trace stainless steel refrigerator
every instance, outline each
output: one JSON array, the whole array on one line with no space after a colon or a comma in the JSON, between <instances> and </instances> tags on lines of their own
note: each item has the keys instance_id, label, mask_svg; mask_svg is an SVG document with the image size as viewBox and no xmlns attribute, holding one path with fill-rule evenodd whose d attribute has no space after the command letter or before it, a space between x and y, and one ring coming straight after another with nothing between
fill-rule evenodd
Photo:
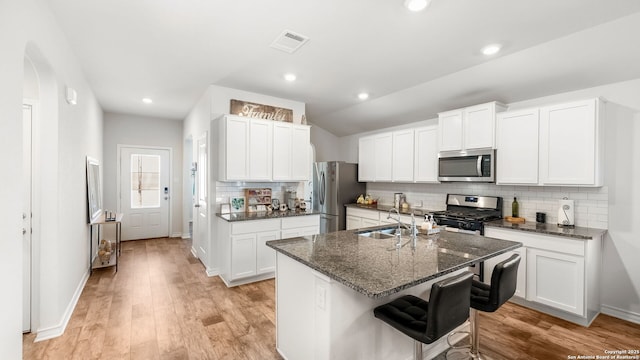
<instances>
[{"instance_id":1,"label":"stainless steel refrigerator","mask_svg":"<svg viewBox=\"0 0 640 360\"><path fill-rule=\"evenodd\" d=\"M313 186L313 209L320 212L320 233L333 232L346 229L346 209L344 205L350 203L355 203L359 194L365 194L367 184L358 182L358 171L357 164L352 164L343 162L333 161L331 162L318 162L314 163Z\"/></svg>"}]
</instances>

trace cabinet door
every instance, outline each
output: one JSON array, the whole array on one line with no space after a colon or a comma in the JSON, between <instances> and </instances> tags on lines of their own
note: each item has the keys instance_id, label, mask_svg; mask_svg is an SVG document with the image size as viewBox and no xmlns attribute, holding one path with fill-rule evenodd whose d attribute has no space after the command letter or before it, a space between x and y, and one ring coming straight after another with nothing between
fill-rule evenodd
<instances>
[{"instance_id":1,"label":"cabinet door","mask_svg":"<svg viewBox=\"0 0 640 360\"><path fill-rule=\"evenodd\" d=\"M228 116L224 121L226 121L226 134L224 134L226 147L225 151L226 157L225 161L226 171L226 180L244 180L248 179L249 157L248 147L249 139L249 119L232 116Z\"/></svg>"},{"instance_id":2,"label":"cabinet door","mask_svg":"<svg viewBox=\"0 0 640 360\"><path fill-rule=\"evenodd\" d=\"M359 217L350 215L346 215L346 230L357 229L362 227L362 219Z\"/></svg>"},{"instance_id":3,"label":"cabinet door","mask_svg":"<svg viewBox=\"0 0 640 360\"><path fill-rule=\"evenodd\" d=\"M376 226L380 225L380 222L378 220L374 220L365 218L362 218L361 221L361 227L365 228L368 227Z\"/></svg>"},{"instance_id":4,"label":"cabinet door","mask_svg":"<svg viewBox=\"0 0 640 360\"><path fill-rule=\"evenodd\" d=\"M250 120L248 148L249 146L249 179L254 180L262 180L267 181L271 180L272 174L272 153L273 121L257 120ZM235 151L235 149L230 149L230 151Z\"/></svg>"},{"instance_id":5,"label":"cabinet door","mask_svg":"<svg viewBox=\"0 0 640 360\"><path fill-rule=\"evenodd\" d=\"M393 168L392 164L393 160L392 154L393 150L393 138L392 133L384 133L376 136L375 141L374 157L375 165L375 181L384 181L391 182L393 177L392 174Z\"/></svg>"},{"instance_id":6,"label":"cabinet door","mask_svg":"<svg viewBox=\"0 0 640 360\"><path fill-rule=\"evenodd\" d=\"M415 145L414 176L414 182L437 182L438 172L438 160L437 125L415 129Z\"/></svg>"},{"instance_id":7,"label":"cabinet door","mask_svg":"<svg viewBox=\"0 0 640 360\"><path fill-rule=\"evenodd\" d=\"M358 164L358 177L360 182L375 181L376 164L375 153L375 137L364 137L359 139Z\"/></svg>"},{"instance_id":8,"label":"cabinet door","mask_svg":"<svg viewBox=\"0 0 640 360\"><path fill-rule=\"evenodd\" d=\"M596 121L596 100L583 101L546 107L541 109L540 139L541 152L541 184L574 185L598 185L596 181L596 135L597 126Z\"/></svg>"},{"instance_id":9,"label":"cabinet door","mask_svg":"<svg viewBox=\"0 0 640 360\"><path fill-rule=\"evenodd\" d=\"M392 137L392 180L395 182L413 182L414 178L414 131L412 130L406 130L393 132Z\"/></svg>"},{"instance_id":10,"label":"cabinet door","mask_svg":"<svg viewBox=\"0 0 640 360\"><path fill-rule=\"evenodd\" d=\"M231 278L234 279L256 275L256 234L251 234L235 235L231 237L231 253Z\"/></svg>"},{"instance_id":11,"label":"cabinet door","mask_svg":"<svg viewBox=\"0 0 640 360\"><path fill-rule=\"evenodd\" d=\"M494 148L495 114L495 103L489 103L465 108L463 111L463 148L466 149L489 148Z\"/></svg>"},{"instance_id":12,"label":"cabinet door","mask_svg":"<svg viewBox=\"0 0 640 360\"><path fill-rule=\"evenodd\" d=\"M292 141L293 133L291 124L285 123L275 123L273 126L273 180L291 180L291 161Z\"/></svg>"},{"instance_id":13,"label":"cabinet door","mask_svg":"<svg viewBox=\"0 0 640 360\"><path fill-rule=\"evenodd\" d=\"M539 112L538 108L526 110L501 113L497 114L496 135L497 160L496 167L496 182L499 184L538 184L538 152Z\"/></svg>"},{"instance_id":14,"label":"cabinet door","mask_svg":"<svg viewBox=\"0 0 640 360\"><path fill-rule=\"evenodd\" d=\"M543 304L578 315L584 316L584 258L572 255L528 248L527 253L527 300Z\"/></svg>"},{"instance_id":15,"label":"cabinet door","mask_svg":"<svg viewBox=\"0 0 640 360\"><path fill-rule=\"evenodd\" d=\"M291 165L291 180L300 181L305 181L309 180L311 164L310 163L310 127L306 125L292 125L292 141L291 158L292 156Z\"/></svg>"},{"instance_id":16,"label":"cabinet door","mask_svg":"<svg viewBox=\"0 0 640 360\"><path fill-rule=\"evenodd\" d=\"M493 270L496 264L505 260L512 256L514 254L520 255L520 261L518 269L516 291L513 295L524 299L526 295L526 273L527 269L526 264L527 259L526 256L526 248L523 247L494 257L484 261L484 283L491 284L491 278Z\"/></svg>"},{"instance_id":17,"label":"cabinet door","mask_svg":"<svg viewBox=\"0 0 640 360\"><path fill-rule=\"evenodd\" d=\"M463 114L462 110L454 110L439 114L438 126L439 136L439 151L444 151L461 150L463 145L462 140L463 123L462 122Z\"/></svg>"},{"instance_id":18,"label":"cabinet door","mask_svg":"<svg viewBox=\"0 0 640 360\"><path fill-rule=\"evenodd\" d=\"M256 256L256 260L257 274L261 274L275 271L276 257L275 251L271 248L266 245L266 241L276 240L280 238L280 231L265 231L257 234L256 245L257 243Z\"/></svg>"}]
</instances>

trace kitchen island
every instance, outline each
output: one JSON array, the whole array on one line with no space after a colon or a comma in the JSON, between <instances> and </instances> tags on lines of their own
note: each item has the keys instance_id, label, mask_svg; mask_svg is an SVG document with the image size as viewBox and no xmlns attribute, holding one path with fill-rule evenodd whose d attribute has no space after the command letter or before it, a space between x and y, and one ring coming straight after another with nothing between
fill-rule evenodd
<instances>
[{"instance_id":1,"label":"kitchen island","mask_svg":"<svg viewBox=\"0 0 640 360\"><path fill-rule=\"evenodd\" d=\"M435 235L420 235L415 251L408 244L397 250L395 237L377 238L361 234L391 227L387 225L364 229L352 230L267 242L277 253L276 285L277 347L281 355L288 360L311 359L406 359L411 357L413 340L373 317L373 308L405 294L411 294L428 299L428 291L434 282L461 272L471 265L522 246L517 242L487 238L482 236L445 232ZM447 348L444 338L424 348L428 359ZM403 245L411 239L405 235L402 240Z\"/></svg>"}]
</instances>

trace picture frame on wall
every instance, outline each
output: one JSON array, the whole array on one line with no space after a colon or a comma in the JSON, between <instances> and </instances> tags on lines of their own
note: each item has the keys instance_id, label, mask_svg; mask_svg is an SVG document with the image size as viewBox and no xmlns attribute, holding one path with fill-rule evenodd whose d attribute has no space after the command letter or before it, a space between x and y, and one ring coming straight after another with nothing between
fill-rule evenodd
<instances>
[{"instance_id":1,"label":"picture frame on wall","mask_svg":"<svg viewBox=\"0 0 640 360\"><path fill-rule=\"evenodd\" d=\"M245 210L245 197L233 197L230 199L231 211L232 212L244 212Z\"/></svg>"}]
</instances>

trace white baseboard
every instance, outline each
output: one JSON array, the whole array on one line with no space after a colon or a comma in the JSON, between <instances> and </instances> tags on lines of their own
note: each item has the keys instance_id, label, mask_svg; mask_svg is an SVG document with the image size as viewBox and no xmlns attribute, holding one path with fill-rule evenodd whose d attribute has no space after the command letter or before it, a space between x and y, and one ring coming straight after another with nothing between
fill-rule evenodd
<instances>
[{"instance_id":1,"label":"white baseboard","mask_svg":"<svg viewBox=\"0 0 640 360\"><path fill-rule=\"evenodd\" d=\"M63 334L77 304L80 296L84 288L89 277L89 273L86 271L83 277L77 287L72 298L67 307L59 324L55 326L36 330L38 331L34 342L42 341L54 338L62 335Z\"/></svg>"},{"instance_id":2,"label":"white baseboard","mask_svg":"<svg viewBox=\"0 0 640 360\"><path fill-rule=\"evenodd\" d=\"M182 238L183 234L181 233L174 233L169 237L174 238Z\"/></svg>"},{"instance_id":3,"label":"white baseboard","mask_svg":"<svg viewBox=\"0 0 640 360\"><path fill-rule=\"evenodd\" d=\"M626 310L603 304L601 307L601 313L614 317L631 322L638 324L640 324L640 314Z\"/></svg>"},{"instance_id":4,"label":"white baseboard","mask_svg":"<svg viewBox=\"0 0 640 360\"><path fill-rule=\"evenodd\" d=\"M183 239L187 239L191 238L191 235L188 233L183 233L181 237Z\"/></svg>"},{"instance_id":5,"label":"white baseboard","mask_svg":"<svg viewBox=\"0 0 640 360\"><path fill-rule=\"evenodd\" d=\"M219 269L217 268L212 269L207 267L206 272L207 276L210 277L218 276L220 272L219 273Z\"/></svg>"},{"instance_id":6,"label":"white baseboard","mask_svg":"<svg viewBox=\"0 0 640 360\"><path fill-rule=\"evenodd\" d=\"M198 258L196 250L194 247L191 247L191 251L192 255L196 258Z\"/></svg>"}]
</instances>

